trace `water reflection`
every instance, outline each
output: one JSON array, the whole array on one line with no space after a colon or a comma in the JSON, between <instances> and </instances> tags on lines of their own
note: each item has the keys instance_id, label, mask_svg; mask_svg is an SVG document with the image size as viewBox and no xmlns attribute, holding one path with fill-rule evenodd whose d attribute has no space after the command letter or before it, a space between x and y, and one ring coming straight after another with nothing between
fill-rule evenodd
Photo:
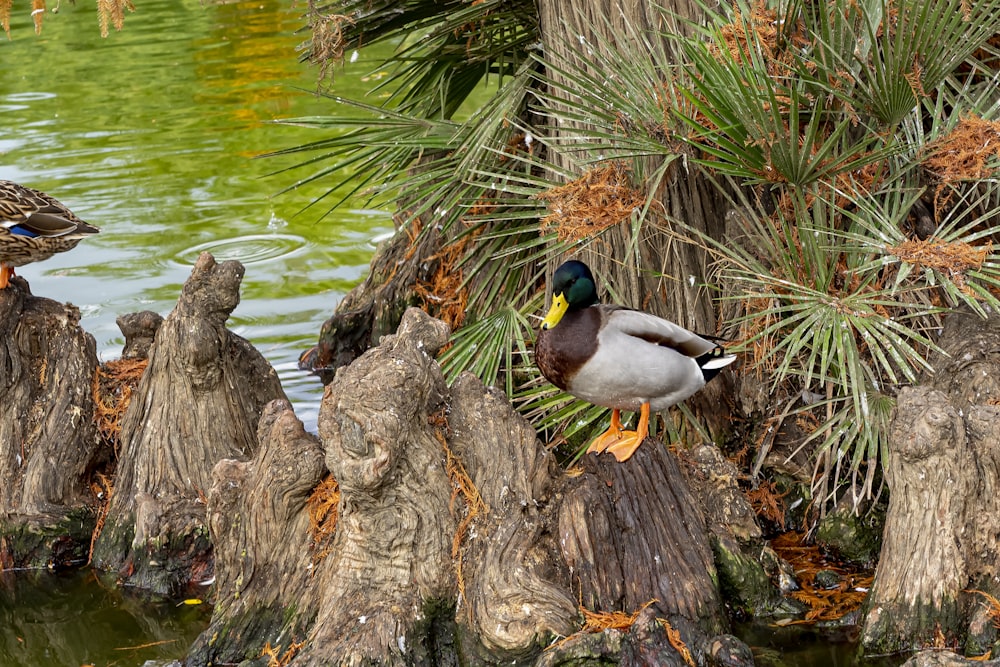
<instances>
[{"instance_id":1,"label":"water reflection","mask_svg":"<svg viewBox=\"0 0 1000 667\"><path fill-rule=\"evenodd\" d=\"M189 606L132 597L118 590L104 588L87 570L58 574L37 571L21 572L0 572L0 664L13 666L50 665L140 665L147 660L181 658L199 633L207 624L210 613L205 606Z\"/></svg>"},{"instance_id":2,"label":"water reflection","mask_svg":"<svg viewBox=\"0 0 1000 667\"><path fill-rule=\"evenodd\" d=\"M0 76L0 176L50 193L103 232L72 251L21 269L36 294L77 304L83 313L83 326L96 337L101 359L117 358L123 341L114 321L119 314L144 309L169 313L199 251L208 249L220 259L238 259L248 266L240 303L231 326L260 349L276 368L299 414L312 429L322 387L294 365L300 351L314 343L320 326L342 296L364 275L377 237L392 229L388 214L355 206L317 221L324 208L306 208L323 190L307 185L280 196L272 196L307 173L289 172L268 176L290 166L295 158L254 159L262 153L319 139L314 130L273 124L275 119L335 113L329 101L312 95L316 72L297 61L303 10L279 0L210 4L195 0L136 0L137 11L127 16L124 30L101 40L92 4L64 5L58 15L46 16L41 37L35 37L27 10L12 17L12 41L2 45L4 66ZM364 94L369 67L363 52L361 60L338 73L337 91L357 98Z\"/></svg>"}]
</instances>

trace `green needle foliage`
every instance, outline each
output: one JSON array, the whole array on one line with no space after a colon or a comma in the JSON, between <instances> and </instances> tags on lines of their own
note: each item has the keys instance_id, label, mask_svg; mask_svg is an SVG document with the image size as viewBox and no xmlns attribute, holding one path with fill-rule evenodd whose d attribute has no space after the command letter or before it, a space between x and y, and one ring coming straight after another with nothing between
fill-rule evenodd
<instances>
[{"instance_id":1,"label":"green needle foliage","mask_svg":"<svg viewBox=\"0 0 1000 667\"><path fill-rule=\"evenodd\" d=\"M601 425L607 412L573 400L541 379L531 360L531 342L543 307L546 266L566 249L601 238L603 226L569 228L558 184L607 187L612 202L639 195L640 204L610 221L636 239L623 260L644 273L660 269L640 264L639 238L693 242L712 255L722 308L739 312L728 323L738 334L745 374L766 376L772 397L757 416L762 432L792 415L808 432L802 445L815 451L817 508L849 489L857 502L877 492L888 424L897 389L927 374L943 313L960 305L981 313L999 307L1000 263L992 245L1000 232L1000 193L996 182L1000 120L996 50L989 44L1000 22L1000 0L776 0L712 10L683 30L649 34L618 19L613 41L582 37L543 52L533 3L520 2L346 2L311 10L314 35L308 55L315 60L366 43L395 39L394 75L382 86L393 93L382 107L330 97L357 110L356 119L300 119L326 135L310 146L296 147L312 177L368 193L377 202L399 201L399 220L421 234L434 230L457 252L453 268L465 301L464 322L441 359L449 376L467 370L503 387L534 424L553 439L579 439ZM664 218L661 184L697 170L715 181L734 213L731 237L720 239ZM676 25L680 18L664 15L663 25ZM606 175L629 175L625 185Z\"/></svg>"}]
</instances>

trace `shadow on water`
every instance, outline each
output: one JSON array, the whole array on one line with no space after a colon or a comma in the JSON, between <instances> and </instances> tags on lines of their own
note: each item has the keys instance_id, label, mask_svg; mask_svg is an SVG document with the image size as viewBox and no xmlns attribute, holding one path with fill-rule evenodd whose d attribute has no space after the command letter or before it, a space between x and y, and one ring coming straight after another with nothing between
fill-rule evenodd
<instances>
[{"instance_id":1,"label":"shadow on water","mask_svg":"<svg viewBox=\"0 0 1000 667\"><path fill-rule=\"evenodd\" d=\"M757 667L899 667L909 656L899 656L865 659L858 658L858 630L856 626L848 626L837 628L819 628L812 626L795 624L782 627L764 623L745 623L734 626L734 633L751 647Z\"/></svg>"},{"instance_id":2,"label":"shadow on water","mask_svg":"<svg viewBox=\"0 0 1000 667\"><path fill-rule=\"evenodd\" d=\"M141 665L148 660L181 659L198 634L207 626L211 610L205 605L194 606L158 601L125 593L115 588L105 588L89 569L58 573L43 571L9 571L0 573L0 667Z\"/></svg>"}]
</instances>

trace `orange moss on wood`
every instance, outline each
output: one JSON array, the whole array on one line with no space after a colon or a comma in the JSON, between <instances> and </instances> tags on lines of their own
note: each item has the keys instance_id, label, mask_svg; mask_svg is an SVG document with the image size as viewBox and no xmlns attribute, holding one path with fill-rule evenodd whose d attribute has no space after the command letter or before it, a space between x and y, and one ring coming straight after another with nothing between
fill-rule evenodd
<instances>
[{"instance_id":1,"label":"orange moss on wood","mask_svg":"<svg viewBox=\"0 0 1000 667\"><path fill-rule=\"evenodd\" d=\"M576 241L591 237L630 218L634 211L644 206L646 202L645 194L630 185L630 170L623 162L615 161L604 166L591 169L578 179L539 194L538 199L546 200L550 213L540 221L543 234L553 227L560 241Z\"/></svg>"}]
</instances>

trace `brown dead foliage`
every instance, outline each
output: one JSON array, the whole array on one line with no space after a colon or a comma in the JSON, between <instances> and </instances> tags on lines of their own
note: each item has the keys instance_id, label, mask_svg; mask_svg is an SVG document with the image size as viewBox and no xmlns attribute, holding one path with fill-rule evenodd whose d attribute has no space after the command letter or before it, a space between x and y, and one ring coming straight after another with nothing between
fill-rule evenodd
<instances>
[{"instance_id":1,"label":"brown dead foliage","mask_svg":"<svg viewBox=\"0 0 1000 667\"><path fill-rule=\"evenodd\" d=\"M872 585L874 574L871 570L855 569L826 557L817 546L805 544L805 533L791 531L779 535L771 541L771 546L778 555L792 565L801 588L791 596L811 607L802 623L811 623L838 619L860 607ZM836 588L828 589L818 587L815 582L816 573L824 570L836 572L841 578L841 582Z\"/></svg>"},{"instance_id":2,"label":"brown dead foliage","mask_svg":"<svg viewBox=\"0 0 1000 667\"><path fill-rule=\"evenodd\" d=\"M118 444L122 418L130 402L132 394L148 364L148 359L121 359L101 364L96 370L92 385L92 392L95 403L95 412L94 419L101 437L114 448L116 455Z\"/></svg>"},{"instance_id":3,"label":"brown dead foliage","mask_svg":"<svg viewBox=\"0 0 1000 667\"><path fill-rule=\"evenodd\" d=\"M131 0L98 0L97 4L98 8L100 30L101 36L106 38L109 33L109 27L113 26L117 32L123 28L125 12L135 12L135 7Z\"/></svg>"},{"instance_id":4,"label":"brown dead foliage","mask_svg":"<svg viewBox=\"0 0 1000 667\"><path fill-rule=\"evenodd\" d=\"M750 16L745 19L741 11L734 9L734 21L722 27L720 32L730 57L737 63L743 63L746 58L760 47L761 54L769 63L769 73L776 74L770 68L776 64L776 55L778 51L778 13L761 2L757 2L751 9ZM716 56L722 55L720 47L713 43L709 47Z\"/></svg>"},{"instance_id":5,"label":"brown dead foliage","mask_svg":"<svg viewBox=\"0 0 1000 667\"><path fill-rule=\"evenodd\" d=\"M428 281L418 280L414 286L415 293L422 300L424 310L433 316L447 323L452 331L458 330L464 322L468 301L468 291L460 264L467 254L468 245L483 231L481 227L447 244L428 260L437 262L437 269Z\"/></svg>"},{"instance_id":6,"label":"brown dead foliage","mask_svg":"<svg viewBox=\"0 0 1000 667\"><path fill-rule=\"evenodd\" d=\"M446 471L452 486L449 508L453 515L462 514L453 538L451 556L455 565L458 590L461 596L465 595L464 586L462 546L470 524L476 517L489 511L478 490L459 459L453 454L448 445L442 428L436 428L435 433L446 455ZM460 496L463 501L464 509L456 510L455 502Z\"/></svg>"},{"instance_id":7,"label":"brown dead foliage","mask_svg":"<svg viewBox=\"0 0 1000 667\"><path fill-rule=\"evenodd\" d=\"M306 505L309 518L309 528L314 554L313 558L316 563L324 559L330 552L330 544L336 527L338 516L338 508L341 495L338 482L331 475L327 475L315 488L307 501Z\"/></svg>"},{"instance_id":8,"label":"brown dead foliage","mask_svg":"<svg viewBox=\"0 0 1000 667\"><path fill-rule=\"evenodd\" d=\"M948 242L931 238L926 240L912 239L895 246L886 247L887 252L918 268L930 268L946 275L961 289L966 290L964 276L967 271L980 268L992 252L992 242L977 246L962 242Z\"/></svg>"},{"instance_id":9,"label":"brown dead foliage","mask_svg":"<svg viewBox=\"0 0 1000 667\"><path fill-rule=\"evenodd\" d=\"M1000 121L989 121L971 114L961 119L952 131L926 145L923 151L922 165L936 176L939 182L935 195L935 207L938 212L948 203L951 194L941 197L943 191L949 186L960 181L984 179L995 176L995 161L1000 155Z\"/></svg>"},{"instance_id":10,"label":"brown dead foliage","mask_svg":"<svg viewBox=\"0 0 1000 667\"><path fill-rule=\"evenodd\" d=\"M785 504L783 500L783 494L779 494L773 483L767 480L762 480L757 487L746 492L747 499L757 515L779 526L781 530L785 530Z\"/></svg>"},{"instance_id":11,"label":"brown dead foliage","mask_svg":"<svg viewBox=\"0 0 1000 667\"><path fill-rule=\"evenodd\" d=\"M0 26L2 26L7 38L10 39L10 19L13 0L0 0Z\"/></svg>"},{"instance_id":12,"label":"brown dead foliage","mask_svg":"<svg viewBox=\"0 0 1000 667\"><path fill-rule=\"evenodd\" d=\"M327 80L328 76L332 79L332 74L334 66L343 62L345 50L344 25L354 23L350 16L339 14L329 14L322 11L320 5L313 0L309 0L308 19L312 35L312 47L309 53L309 62L319 68L318 78L320 82Z\"/></svg>"},{"instance_id":13,"label":"brown dead foliage","mask_svg":"<svg viewBox=\"0 0 1000 667\"><path fill-rule=\"evenodd\" d=\"M267 642L260 653L260 657L268 657L267 667L284 667L290 664L292 660L305 644L304 642L298 642L292 641L287 649L283 653L279 655L280 647L272 647L269 641Z\"/></svg>"},{"instance_id":14,"label":"brown dead foliage","mask_svg":"<svg viewBox=\"0 0 1000 667\"><path fill-rule=\"evenodd\" d=\"M634 210L645 205L646 199L644 194L630 186L630 170L623 162L615 161L588 171L581 177L564 185L543 192L538 197L547 202L550 213L541 220L541 228L543 233L554 227L560 241L576 241L591 237L630 218Z\"/></svg>"}]
</instances>

